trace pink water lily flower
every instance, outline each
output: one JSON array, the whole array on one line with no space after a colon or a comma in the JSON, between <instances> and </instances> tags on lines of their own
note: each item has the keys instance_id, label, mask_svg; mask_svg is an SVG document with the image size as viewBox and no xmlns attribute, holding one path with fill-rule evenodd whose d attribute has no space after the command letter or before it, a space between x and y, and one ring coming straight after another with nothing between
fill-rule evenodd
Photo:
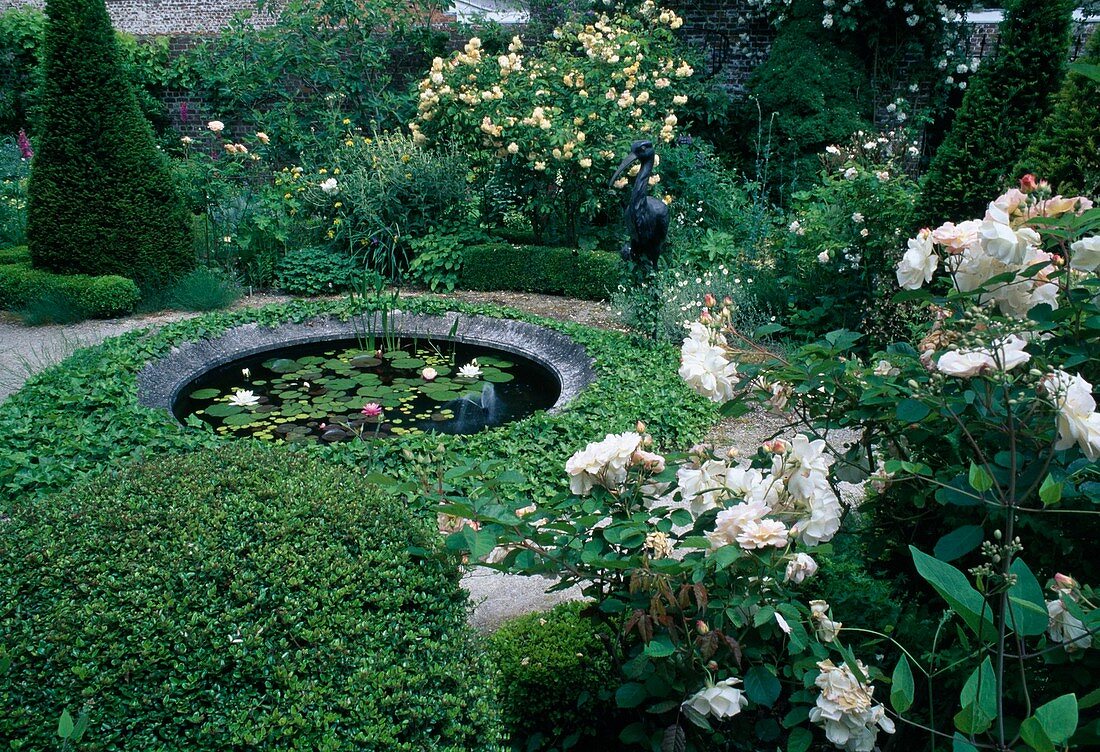
<instances>
[{"instance_id":1,"label":"pink water lily flower","mask_svg":"<svg viewBox=\"0 0 1100 752\"><path fill-rule=\"evenodd\" d=\"M368 418L377 418L381 416L383 411L380 404L373 402L368 403L362 408L361 413Z\"/></svg>"}]
</instances>

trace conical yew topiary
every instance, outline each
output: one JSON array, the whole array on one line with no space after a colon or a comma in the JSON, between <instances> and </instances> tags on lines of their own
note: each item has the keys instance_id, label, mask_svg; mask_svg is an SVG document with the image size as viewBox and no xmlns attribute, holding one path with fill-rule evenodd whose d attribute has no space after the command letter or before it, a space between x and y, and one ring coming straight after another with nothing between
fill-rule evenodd
<instances>
[{"instance_id":1,"label":"conical yew topiary","mask_svg":"<svg viewBox=\"0 0 1100 752\"><path fill-rule=\"evenodd\" d=\"M1056 98L1054 110L1044 124L1037 138L1032 141L1016 170L1018 174L1032 173L1049 181L1055 191L1067 196L1079 194L1094 196L1100 193L1100 82L1071 70ZM1100 66L1100 31L1094 31L1086 45L1084 54L1078 62Z\"/></svg>"},{"instance_id":2,"label":"conical yew topiary","mask_svg":"<svg viewBox=\"0 0 1100 752\"><path fill-rule=\"evenodd\" d=\"M120 54L103 0L47 0L42 117L29 183L27 237L34 265L60 272L125 275L145 286L155 285L192 267L193 260L187 239L187 215L168 169L166 158L156 148L151 127L144 118L120 64Z\"/></svg>"},{"instance_id":3,"label":"conical yew topiary","mask_svg":"<svg viewBox=\"0 0 1100 752\"><path fill-rule=\"evenodd\" d=\"M1017 162L1053 106L1053 97L1065 75L1074 0L1015 0L1001 25L997 50L973 78L946 139L935 154L923 183L919 214L929 224L981 214L988 201L1019 176L1014 173Z\"/></svg>"}]
</instances>

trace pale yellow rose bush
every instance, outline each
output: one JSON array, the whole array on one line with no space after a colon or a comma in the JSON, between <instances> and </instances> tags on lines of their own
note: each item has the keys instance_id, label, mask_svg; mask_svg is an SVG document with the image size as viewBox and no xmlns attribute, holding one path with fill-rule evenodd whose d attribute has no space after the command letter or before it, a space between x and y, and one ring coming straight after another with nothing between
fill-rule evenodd
<instances>
[{"instance_id":1,"label":"pale yellow rose bush","mask_svg":"<svg viewBox=\"0 0 1100 752\"><path fill-rule=\"evenodd\" d=\"M530 217L533 229L540 234L554 221L570 240L575 240L580 226L623 197L608 190L608 181L633 140L650 139L661 150L676 139L686 105L702 91L694 69L673 33L684 23L678 15L647 0L636 10L602 14L589 23L575 21L564 24L537 50L528 50L517 36L503 49L489 52L480 38L473 38L449 58L435 58L426 77L419 84L418 116L408 125L415 139L425 144L451 144L467 152L486 176L495 173L516 197L517 207ZM654 175L649 181L656 186L660 176Z\"/></svg>"}]
</instances>

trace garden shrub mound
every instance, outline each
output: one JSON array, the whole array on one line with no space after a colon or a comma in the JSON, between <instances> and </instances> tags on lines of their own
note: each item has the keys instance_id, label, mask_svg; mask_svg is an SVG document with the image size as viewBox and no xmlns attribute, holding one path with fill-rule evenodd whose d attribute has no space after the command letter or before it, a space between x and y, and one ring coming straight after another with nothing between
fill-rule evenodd
<instances>
[{"instance_id":1,"label":"garden shrub mound","mask_svg":"<svg viewBox=\"0 0 1100 752\"><path fill-rule=\"evenodd\" d=\"M507 243L493 243L472 246L465 250L458 287L475 290L504 290L562 295L587 300L606 300L616 288L621 277L622 263L616 255L603 251L591 251L569 248L515 245Z\"/></svg>"},{"instance_id":2,"label":"garden shrub mound","mask_svg":"<svg viewBox=\"0 0 1100 752\"><path fill-rule=\"evenodd\" d=\"M500 704L505 731L514 749L528 750L559 748L586 749L606 749L618 747L617 733L609 718L615 711L611 695L618 681L608 651L597 632L593 621L580 615L585 603L576 601L561 604L547 612L527 614L507 621L489 639L490 654L499 671ZM600 730L611 733L606 739L601 737Z\"/></svg>"},{"instance_id":3,"label":"garden shrub mound","mask_svg":"<svg viewBox=\"0 0 1100 752\"><path fill-rule=\"evenodd\" d=\"M42 301L53 301L58 308L64 307L71 310L79 318L109 318L125 315L134 311L141 297L139 289L132 279L115 275L92 276L83 274L61 275L34 268L25 262L0 264L0 310L21 310Z\"/></svg>"},{"instance_id":4,"label":"garden shrub mound","mask_svg":"<svg viewBox=\"0 0 1100 752\"><path fill-rule=\"evenodd\" d=\"M269 447L238 443L181 457L161 458L11 510L0 546L0 645L5 645L12 667L0 680L0 738L25 741L27 750L53 748L59 709L90 707L90 725L81 747L95 750L182 749L190 750L494 750L497 732L489 674L473 646L455 560L443 556L430 526L410 519L402 505L365 482L360 474Z\"/></svg>"}]
</instances>

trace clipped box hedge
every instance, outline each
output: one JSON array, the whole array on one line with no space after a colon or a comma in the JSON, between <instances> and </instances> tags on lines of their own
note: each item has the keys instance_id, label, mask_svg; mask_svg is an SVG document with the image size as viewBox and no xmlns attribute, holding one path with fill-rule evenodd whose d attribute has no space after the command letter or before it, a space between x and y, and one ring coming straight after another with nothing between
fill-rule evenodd
<instances>
[{"instance_id":1,"label":"clipped box hedge","mask_svg":"<svg viewBox=\"0 0 1100 752\"><path fill-rule=\"evenodd\" d=\"M65 707L75 719L83 705L89 706L89 726L78 748L103 751L166 750L229 752L248 750L361 750L461 752L496 749L499 731L489 672L473 642L455 560L442 553L436 531L355 473L308 456L246 441L181 456L163 457L46 498L13 506L0 537L0 642L12 664L0 678L0 738L17 750L56 749L57 716Z\"/></svg>"},{"instance_id":2,"label":"clipped box hedge","mask_svg":"<svg viewBox=\"0 0 1100 752\"><path fill-rule=\"evenodd\" d=\"M14 246L16 247L0 248L0 266L19 263L30 263L30 257L29 251L26 246Z\"/></svg>"},{"instance_id":3,"label":"clipped box hedge","mask_svg":"<svg viewBox=\"0 0 1100 752\"><path fill-rule=\"evenodd\" d=\"M61 295L75 306L85 318L110 318L133 313L141 297L140 290L133 280L116 275L94 276L80 274L62 275L31 267L28 262L18 261L14 263L0 263L0 310L18 310L47 295Z\"/></svg>"},{"instance_id":4,"label":"clipped box hedge","mask_svg":"<svg viewBox=\"0 0 1100 752\"><path fill-rule=\"evenodd\" d=\"M617 255L605 251L521 245L500 242L471 246L465 250L458 285L462 288L487 291L504 290L560 295L589 300L607 300L619 283L623 265Z\"/></svg>"}]
</instances>

